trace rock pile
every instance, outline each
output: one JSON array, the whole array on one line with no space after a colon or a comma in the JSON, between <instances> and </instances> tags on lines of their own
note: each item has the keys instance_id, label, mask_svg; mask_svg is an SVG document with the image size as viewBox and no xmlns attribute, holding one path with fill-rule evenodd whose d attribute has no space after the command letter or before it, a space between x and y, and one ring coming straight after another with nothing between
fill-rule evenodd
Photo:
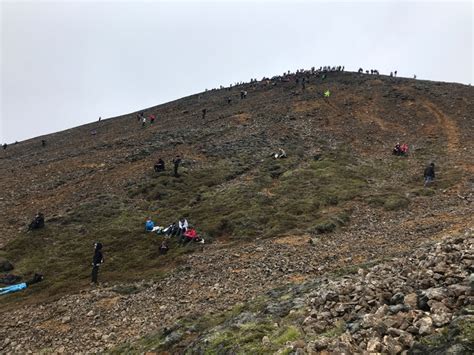
<instances>
[{"instance_id":1,"label":"rock pile","mask_svg":"<svg viewBox=\"0 0 474 355\"><path fill-rule=\"evenodd\" d=\"M323 281L318 290L310 293L310 310L303 322L302 327L307 337L313 337L318 340L309 343L307 349L313 351L327 350L331 352L372 352L399 353L412 347L417 339L437 332L451 322L459 310L474 303L473 293L469 281L474 265L474 238L467 236L451 239L447 239L426 248L421 248L408 257L396 259L391 262L376 266L368 270L359 269L357 274L334 281L329 279ZM317 336L341 325L345 323L345 332L335 339Z\"/></svg>"}]
</instances>

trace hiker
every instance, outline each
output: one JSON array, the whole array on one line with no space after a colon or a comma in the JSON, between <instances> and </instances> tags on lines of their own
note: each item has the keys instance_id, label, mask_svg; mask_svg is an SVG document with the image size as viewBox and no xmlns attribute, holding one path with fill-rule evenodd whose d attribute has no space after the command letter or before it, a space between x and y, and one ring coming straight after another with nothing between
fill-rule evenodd
<instances>
[{"instance_id":1,"label":"hiker","mask_svg":"<svg viewBox=\"0 0 474 355\"><path fill-rule=\"evenodd\" d=\"M198 235L195 229L191 228L189 228L183 235L181 239L180 243L185 244L192 241L194 242L198 242L199 243L204 244L204 240L198 236Z\"/></svg>"},{"instance_id":2,"label":"hiker","mask_svg":"<svg viewBox=\"0 0 474 355\"><path fill-rule=\"evenodd\" d=\"M187 231L188 227L188 222L183 216L178 222L178 226L179 230L178 233L178 237L182 238L183 234Z\"/></svg>"},{"instance_id":3,"label":"hiker","mask_svg":"<svg viewBox=\"0 0 474 355\"><path fill-rule=\"evenodd\" d=\"M148 232L156 232L160 234L163 230L163 227L157 226L155 225L150 216L148 216L145 222L145 231Z\"/></svg>"},{"instance_id":4,"label":"hiker","mask_svg":"<svg viewBox=\"0 0 474 355\"><path fill-rule=\"evenodd\" d=\"M397 77L397 70L394 71L394 76Z\"/></svg>"},{"instance_id":5,"label":"hiker","mask_svg":"<svg viewBox=\"0 0 474 355\"><path fill-rule=\"evenodd\" d=\"M98 122L100 122L102 118L101 119L101 115L98 120Z\"/></svg>"},{"instance_id":6,"label":"hiker","mask_svg":"<svg viewBox=\"0 0 474 355\"><path fill-rule=\"evenodd\" d=\"M46 140L42 140L41 143L43 148L44 147L46 146Z\"/></svg>"},{"instance_id":7,"label":"hiker","mask_svg":"<svg viewBox=\"0 0 474 355\"><path fill-rule=\"evenodd\" d=\"M165 161L164 163L163 159L159 158L159 160L155 163L154 167L154 171L157 172L165 171Z\"/></svg>"},{"instance_id":8,"label":"hiker","mask_svg":"<svg viewBox=\"0 0 474 355\"><path fill-rule=\"evenodd\" d=\"M405 156L408 154L408 150L409 150L408 144L405 143L401 145L400 150L402 155Z\"/></svg>"},{"instance_id":9,"label":"hiker","mask_svg":"<svg viewBox=\"0 0 474 355\"><path fill-rule=\"evenodd\" d=\"M146 123L146 117L143 116L142 119L142 127L145 127Z\"/></svg>"},{"instance_id":10,"label":"hiker","mask_svg":"<svg viewBox=\"0 0 474 355\"><path fill-rule=\"evenodd\" d=\"M206 119L205 118L207 112L207 109L205 108L203 109L202 110L202 119Z\"/></svg>"},{"instance_id":11,"label":"hiker","mask_svg":"<svg viewBox=\"0 0 474 355\"><path fill-rule=\"evenodd\" d=\"M244 91L240 91L240 99L242 100L244 97Z\"/></svg>"},{"instance_id":12,"label":"hiker","mask_svg":"<svg viewBox=\"0 0 474 355\"><path fill-rule=\"evenodd\" d=\"M276 153L272 154L272 156L276 159L282 158L286 158L287 156L285 151L281 148L278 149L280 150Z\"/></svg>"},{"instance_id":13,"label":"hiker","mask_svg":"<svg viewBox=\"0 0 474 355\"><path fill-rule=\"evenodd\" d=\"M415 73L414 75L414 79L418 78L417 77Z\"/></svg>"},{"instance_id":14,"label":"hiker","mask_svg":"<svg viewBox=\"0 0 474 355\"><path fill-rule=\"evenodd\" d=\"M102 245L99 241L94 244L94 254L92 262L92 267L93 265L92 271L92 275L91 273L92 280L91 280L93 284L97 284L98 282L97 278L98 278L99 267L104 261L102 251Z\"/></svg>"},{"instance_id":15,"label":"hiker","mask_svg":"<svg viewBox=\"0 0 474 355\"><path fill-rule=\"evenodd\" d=\"M166 240L163 240L159 248L159 251L160 255L164 255L168 252L169 248L167 244Z\"/></svg>"},{"instance_id":16,"label":"hiker","mask_svg":"<svg viewBox=\"0 0 474 355\"><path fill-rule=\"evenodd\" d=\"M21 281L22 277L20 276L15 275L11 274L5 274L0 276L0 283L2 283L6 285L12 285Z\"/></svg>"},{"instance_id":17,"label":"hiker","mask_svg":"<svg viewBox=\"0 0 474 355\"><path fill-rule=\"evenodd\" d=\"M393 72L390 72L390 77L393 77Z\"/></svg>"},{"instance_id":18,"label":"hiker","mask_svg":"<svg viewBox=\"0 0 474 355\"><path fill-rule=\"evenodd\" d=\"M3 146L4 151L7 147L7 145L5 142L3 145Z\"/></svg>"},{"instance_id":19,"label":"hiker","mask_svg":"<svg viewBox=\"0 0 474 355\"><path fill-rule=\"evenodd\" d=\"M168 238L172 236L174 236L178 234L179 230L178 226L176 222L173 223L163 230L163 232Z\"/></svg>"},{"instance_id":20,"label":"hiker","mask_svg":"<svg viewBox=\"0 0 474 355\"><path fill-rule=\"evenodd\" d=\"M152 232L155 227L154 222L152 221L150 216L148 216L145 223L145 231L150 232Z\"/></svg>"},{"instance_id":21,"label":"hiker","mask_svg":"<svg viewBox=\"0 0 474 355\"><path fill-rule=\"evenodd\" d=\"M178 171L179 165L180 165L182 160L181 159L179 155L174 159L172 160L174 161L172 161L174 165L174 175L175 177L179 177Z\"/></svg>"},{"instance_id":22,"label":"hiker","mask_svg":"<svg viewBox=\"0 0 474 355\"><path fill-rule=\"evenodd\" d=\"M435 177L434 165L433 161L430 165L425 168L424 173L424 177L425 181L424 183L424 187L428 186L434 179Z\"/></svg>"},{"instance_id":23,"label":"hiker","mask_svg":"<svg viewBox=\"0 0 474 355\"><path fill-rule=\"evenodd\" d=\"M150 123L151 124L153 124L155 120L155 115L151 114L149 115Z\"/></svg>"},{"instance_id":24,"label":"hiker","mask_svg":"<svg viewBox=\"0 0 474 355\"><path fill-rule=\"evenodd\" d=\"M34 284L39 282L43 280L43 275L35 273L32 279L23 283L5 287L4 288L0 288L0 295L3 295L23 290Z\"/></svg>"},{"instance_id":25,"label":"hiker","mask_svg":"<svg viewBox=\"0 0 474 355\"><path fill-rule=\"evenodd\" d=\"M227 103L230 104L231 104L231 100L232 102L231 97L228 97L227 99Z\"/></svg>"},{"instance_id":26,"label":"hiker","mask_svg":"<svg viewBox=\"0 0 474 355\"><path fill-rule=\"evenodd\" d=\"M41 212L37 212L33 220L29 225L28 227L28 231L30 230L43 228L44 226L44 216Z\"/></svg>"},{"instance_id":27,"label":"hiker","mask_svg":"<svg viewBox=\"0 0 474 355\"><path fill-rule=\"evenodd\" d=\"M397 155L397 156L401 155L401 148L400 143L397 143L393 149L392 153L394 154L392 155Z\"/></svg>"}]
</instances>

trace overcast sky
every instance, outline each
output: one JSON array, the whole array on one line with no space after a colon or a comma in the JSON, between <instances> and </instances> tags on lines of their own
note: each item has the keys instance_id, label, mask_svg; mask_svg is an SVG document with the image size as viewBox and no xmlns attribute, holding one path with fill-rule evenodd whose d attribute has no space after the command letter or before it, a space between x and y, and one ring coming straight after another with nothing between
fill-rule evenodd
<instances>
[{"instance_id":1,"label":"overcast sky","mask_svg":"<svg viewBox=\"0 0 474 355\"><path fill-rule=\"evenodd\" d=\"M345 65L347 71L360 68L377 68L382 74L398 69L398 75L412 77L414 73L421 79L468 83L473 83L473 1L455 2L347 1L341 2L297 1L226 1L212 2L190 1L42 1L0 0L1 60L0 142L13 142L72 127L85 123L130 112L230 83L279 74L285 71L328 65Z\"/></svg>"}]
</instances>

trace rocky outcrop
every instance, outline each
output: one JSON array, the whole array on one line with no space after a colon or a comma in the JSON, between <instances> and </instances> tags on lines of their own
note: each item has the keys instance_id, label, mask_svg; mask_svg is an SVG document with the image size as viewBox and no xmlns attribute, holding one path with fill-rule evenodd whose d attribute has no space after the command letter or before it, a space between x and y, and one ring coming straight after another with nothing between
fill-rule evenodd
<instances>
[{"instance_id":1,"label":"rocky outcrop","mask_svg":"<svg viewBox=\"0 0 474 355\"><path fill-rule=\"evenodd\" d=\"M342 320L347 328L344 334L327 344L316 341L313 346L315 350L325 349L336 352L348 349L352 352L372 352L399 353L403 350L410 349L418 339L437 333L442 328L449 324L458 316L460 311L473 303L474 295L468 281L474 266L474 241L472 237L466 237L447 239L430 247L420 248L407 257L396 259L389 263L382 264L366 270L360 268L355 275L345 277L339 280L325 280L318 290L309 293L311 310L301 327L307 336L316 338Z\"/></svg>"}]
</instances>

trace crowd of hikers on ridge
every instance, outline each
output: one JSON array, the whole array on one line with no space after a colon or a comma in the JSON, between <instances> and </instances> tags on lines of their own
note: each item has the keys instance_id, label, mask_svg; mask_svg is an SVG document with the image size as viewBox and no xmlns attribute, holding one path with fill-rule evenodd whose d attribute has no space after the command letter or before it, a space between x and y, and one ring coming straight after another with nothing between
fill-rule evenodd
<instances>
[{"instance_id":1,"label":"crowd of hikers on ridge","mask_svg":"<svg viewBox=\"0 0 474 355\"><path fill-rule=\"evenodd\" d=\"M178 245L185 245L191 242L204 243L204 239L200 237L196 230L188 222L184 217L166 227L156 225L149 216L145 222L145 231L155 233L164 237L159 248L159 252L162 256L169 251L169 241L174 237ZM317 69L313 66L310 70L300 69L293 73L289 71L271 78L263 77L260 81L256 79L251 79L249 84L275 85L280 82L294 82L304 90L310 81L310 76L324 80L332 73L345 71L345 66L322 66ZM92 262L91 282L95 285L98 281L99 268L104 262L102 250L102 243L96 242L94 246L94 252ZM0 295L22 290L33 284L43 280L43 276L36 273L31 280L21 284L12 285L5 288L0 288ZM144 110L136 114L137 120L144 129L148 123L153 126L157 115L150 113L146 115ZM435 180L435 163L430 163L425 169L423 175L425 188ZM45 227L44 215L39 211L28 226L28 232ZM409 151L408 144L397 143L391 153L397 156L407 156ZM173 177L179 177L179 168L183 159L178 155L170 161L173 166ZM0 283L8 284L20 281L21 277L8 274L0 278ZM155 163L153 168L156 173L161 173L166 171L165 161L160 157ZM280 147L277 152L271 154L275 159L286 158L288 154ZM240 90L239 95L241 101L247 99L248 90ZM377 69L365 70L365 74L374 75L381 75ZM327 89L320 94L323 98L328 99L332 93ZM237 82L230 85L227 90L249 83ZM207 108L202 108L202 119L206 118ZM390 77L397 77L397 70L390 72ZM46 148L46 139L41 139L41 146ZM232 104L232 97L226 97L227 104ZM360 67L357 73L364 74L364 70ZM94 128L90 133L94 135L98 132ZM8 145L4 142L3 149L7 149ZM102 116L97 121L101 122ZM225 89L222 85L220 89Z\"/></svg>"}]
</instances>

